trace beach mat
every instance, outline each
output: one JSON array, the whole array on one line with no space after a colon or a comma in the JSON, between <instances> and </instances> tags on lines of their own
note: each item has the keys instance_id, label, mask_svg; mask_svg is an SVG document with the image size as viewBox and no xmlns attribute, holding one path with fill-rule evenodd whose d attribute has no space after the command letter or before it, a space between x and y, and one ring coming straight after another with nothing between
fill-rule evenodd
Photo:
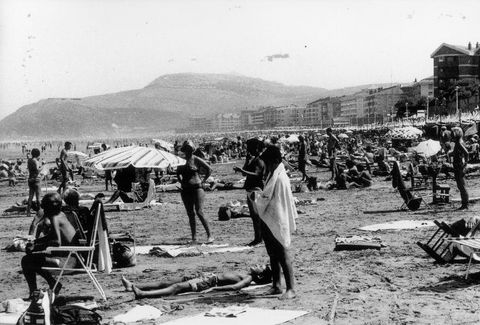
<instances>
[{"instance_id":1,"label":"beach mat","mask_svg":"<svg viewBox=\"0 0 480 325\"><path fill-rule=\"evenodd\" d=\"M274 325L283 323L304 315L308 314L308 311L286 310L276 310L246 307L244 311L239 311L234 317L210 316L205 315L217 315L221 314L220 308L215 308L206 313L203 313L193 316L181 318L164 323L166 325L242 325L251 324ZM227 309L222 309L227 311L225 314L229 314Z\"/></svg>"},{"instance_id":2,"label":"beach mat","mask_svg":"<svg viewBox=\"0 0 480 325\"><path fill-rule=\"evenodd\" d=\"M471 203L477 202L480 201L480 197L470 197L468 202ZM451 200L451 202L456 203L461 203L461 198L455 198Z\"/></svg>"},{"instance_id":3,"label":"beach mat","mask_svg":"<svg viewBox=\"0 0 480 325\"><path fill-rule=\"evenodd\" d=\"M169 257L188 256L192 256L207 255L213 253L236 252L244 251L253 249L253 247L247 246L230 246L227 244L210 244L208 245L191 246L187 245L164 245L142 246L136 246L135 249L136 254L141 255L149 255L151 251L153 255Z\"/></svg>"},{"instance_id":4,"label":"beach mat","mask_svg":"<svg viewBox=\"0 0 480 325\"><path fill-rule=\"evenodd\" d=\"M434 221L428 220L399 220L397 221L393 221L385 223L371 225L365 226L358 228L359 230L368 231L393 230L398 230L413 229L425 227L431 227L435 226Z\"/></svg>"}]
</instances>

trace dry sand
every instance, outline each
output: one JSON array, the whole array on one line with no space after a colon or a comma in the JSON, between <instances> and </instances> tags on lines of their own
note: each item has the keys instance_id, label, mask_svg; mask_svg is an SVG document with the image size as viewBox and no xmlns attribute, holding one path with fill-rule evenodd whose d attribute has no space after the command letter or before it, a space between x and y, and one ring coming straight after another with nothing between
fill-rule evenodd
<instances>
[{"instance_id":1,"label":"dry sand","mask_svg":"<svg viewBox=\"0 0 480 325\"><path fill-rule=\"evenodd\" d=\"M325 198L316 205L298 207L306 213L299 215L296 232L293 236L292 254L298 297L289 301L268 298L255 298L245 295L233 295L226 297L210 297L179 303L174 300L150 299L135 301L132 293L123 291L120 280L122 274L135 281L141 282L200 271L213 271L247 269L249 265L267 262L267 255L263 246L244 252L215 254L206 256L168 258L137 256L138 263L136 267L115 270L109 275L99 273L97 277L107 293L108 301L101 304L100 313L106 321L138 304L148 304L170 311L156 322L158 323L208 310L213 307L239 303L268 308L308 310L310 314L294 320L288 324L320 324L327 321L336 299L335 324L393 324L426 323L439 324L480 323L478 280L478 266L473 266L473 273L468 281L463 280L467 264L437 265L414 243L419 240L426 241L435 229L430 228L396 231L381 231L371 235L380 236L387 246L379 251L333 252L335 236L370 234L355 229L365 225L403 219L437 219L451 222L477 213L478 206L473 205L467 213L454 211L455 206L447 206L437 211L400 212L364 215L363 210L386 210L401 206L400 198L382 178L376 178L373 188L338 191L319 191L294 195L301 199ZM111 212L106 214L111 232L135 232L138 245L187 242L189 238L188 221L178 193L160 193L163 206L134 212ZM231 200L246 198L243 190L207 192L205 209L217 243L227 243L231 245L243 245L253 239L251 221L245 218L226 221L217 221L218 206ZM0 300L27 296L28 290L20 269L20 259L24 253L7 253L3 249L0 253ZM0 247L6 247L15 235L27 233L30 221L23 215L0 217ZM86 275L65 276L63 294L89 294L99 297ZM27 183L21 182L13 190L4 183L0 183L0 211L27 194ZM240 178L231 172L232 164L214 166L215 176ZM103 190L103 184L99 181L93 185L83 186L82 191L94 193ZM475 194L480 179L469 179L468 184L471 194ZM323 182L330 177L326 171L311 168ZM458 196L453 180L449 180L454 198ZM199 240L206 240L204 230L199 226Z\"/></svg>"}]
</instances>

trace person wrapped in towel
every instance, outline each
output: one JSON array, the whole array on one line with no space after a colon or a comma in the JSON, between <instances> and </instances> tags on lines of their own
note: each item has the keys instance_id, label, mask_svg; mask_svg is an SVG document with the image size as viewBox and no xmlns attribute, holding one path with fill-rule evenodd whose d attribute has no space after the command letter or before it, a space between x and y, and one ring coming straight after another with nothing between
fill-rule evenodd
<instances>
[{"instance_id":1,"label":"person wrapped in towel","mask_svg":"<svg viewBox=\"0 0 480 325\"><path fill-rule=\"evenodd\" d=\"M297 213L289 179L282 161L282 157L279 148L274 146L269 146L260 157L265 162L266 168L266 182L263 191L255 192L255 204L261 220L261 230L267 252L270 258L270 263L272 270L273 285L268 294L284 294L279 298L284 299L290 299L295 297L293 269L290 256L289 249L291 242L291 238L290 234L296 229L295 220L297 217ZM286 292L281 291L280 271L280 267L283 271L286 285Z\"/></svg>"},{"instance_id":2,"label":"person wrapped in towel","mask_svg":"<svg viewBox=\"0 0 480 325\"><path fill-rule=\"evenodd\" d=\"M208 273L201 273L194 276L185 276L176 278L172 278L156 282L141 284L134 284L122 275L122 283L127 291L133 291L136 299L160 297L174 295L187 292L201 292L238 290L248 286L253 282L257 284L264 284L272 282L272 271L268 265L256 265L247 272L226 272L218 274Z\"/></svg>"}]
</instances>

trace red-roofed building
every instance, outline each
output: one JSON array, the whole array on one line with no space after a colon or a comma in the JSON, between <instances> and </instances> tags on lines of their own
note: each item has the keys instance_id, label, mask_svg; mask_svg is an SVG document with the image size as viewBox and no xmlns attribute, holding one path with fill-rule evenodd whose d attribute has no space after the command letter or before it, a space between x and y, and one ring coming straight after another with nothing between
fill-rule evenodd
<instances>
[{"instance_id":1,"label":"red-roofed building","mask_svg":"<svg viewBox=\"0 0 480 325\"><path fill-rule=\"evenodd\" d=\"M431 57L434 61L434 96L438 98L443 97L443 93L450 87L460 81L470 80L479 81L480 79L480 46L478 41L474 47L470 42L467 46L452 45L444 43L439 46L432 54Z\"/></svg>"}]
</instances>

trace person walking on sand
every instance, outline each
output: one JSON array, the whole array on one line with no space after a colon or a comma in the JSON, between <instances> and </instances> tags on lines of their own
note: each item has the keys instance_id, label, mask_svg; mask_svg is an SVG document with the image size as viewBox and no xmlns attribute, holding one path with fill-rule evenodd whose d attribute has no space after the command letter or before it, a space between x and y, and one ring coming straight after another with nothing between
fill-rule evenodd
<instances>
[{"instance_id":1,"label":"person walking on sand","mask_svg":"<svg viewBox=\"0 0 480 325\"><path fill-rule=\"evenodd\" d=\"M330 161L331 177L332 181L335 177L335 167L336 161L335 163L336 155L336 150L339 145L339 141L337 137L333 134L332 130L330 127L326 130L328 138L327 143L327 150L329 161Z\"/></svg>"},{"instance_id":2,"label":"person walking on sand","mask_svg":"<svg viewBox=\"0 0 480 325\"><path fill-rule=\"evenodd\" d=\"M306 172L306 145L305 140L303 135L298 136L299 141L299 145L298 162L298 169L302 174L302 180L300 181L304 181L308 180L308 176Z\"/></svg>"},{"instance_id":3,"label":"person walking on sand","mask_svg":"<svg viewBox=\"0 0 480 325\"><path fill-rule=\"evenodd\" d=\"M64 149L61 151L58 163L59 163L59 168L62 178L61 184L60 185L57 191L60 195L61 194L65 191L66 187L66 185L69 179L68 175L72 173L72 171L67 162L68 151L70 150L72 145L71 142L66 141L64 145Z\"/></svg>"},{"instance_id":4,"label":"person walking on sand","mask_svg":"<svg viewBox=\"0 0 480 325\"><path fill-rule=\"evenodd\" d=\"M269 146L261 156L266 165L267 176L264 189L261 193L256 193L255 202L261 221L263 238L267 252L270 258L270 263L272 270L273 285L269 292L271 294L281 294L280 267L283 271L286 285L286 291L279 299L291 299L295 297L293 269L289 249L291 242L291 232L296 230L295 220L297 217L297 213L293 197L289 178L282 163L282 157L279 149L274 146Z\"/></svg>"},{"instance_id":5,"label":"person walking on sand","mask_svg":"<svg viewBox=\"0 0 480 325\"><path fill-rule=\"evenodd\" d=\"M36 210L40 209L41 184L41 164L39 159L40 155L40 150L37 148L33 148L31 152L32 157L28 159L27 164L27 168L29 173L28 180L29 194L27 206L27 217L30 218L31 214L31 210L33 198L35 195L36 205Z\"/></svg>"},{"instance_id":6,"label":"person walking on sand","mask_svg":"<svg viewBox=\"0 0 480 325\"><path fill-rule=\"evenodd\" d=\"M242 173L246 178L244 185L244 187L247 192L247 203L252 221L254 232L254 240L247 245L249 246L254 246L260 244L262 240L260 217L258 215L253 199L255 195L255 192L263 190L264 184L263 180L265 173L265 164L259 156L263 148L263 142L255 138L253 138L246 141L247 149L247 156L243 168L234 167L234 170Z\"/></svg>"},{"instance_id":7,"label":"person walking on sand","mask_svg":"<svg viewBox=\"0 0 480 325\"><path fill-rule=\"evenodd\" d=\"M459 127L454 127L452 130L453 135L454 147L452 155L453 155L453 162L454 174L457 186L461 196L461 206L458 210L464 210L468 209L469 198L465 182L465 168L469 160L469 153L464 144L463 137L463 130Z\"/></svg>"},{"instance_id":8,"label":"person walking on sand","mask_svg":"<svg viewBox=\"0 0 480 325\"><path fill-rule=\"evenodd\" d=\"M178 179L181 184L181 197L185 207L189 220L191 231L192 244L197 243L196 228L196 222L195 215L197 215L201 222L207 234L207 243L213 243L214 239L211 233L209 225L204 215L203 210L205 195L202 184L205 183L211 174L211 168L204 160L192 154L195 149L192 141L185 141L181 149L181 150L185 155L185 165L179 166L177 168L177 175ZM202 170L205 174L203 180L199 177Z\"/></svg>"}]
</instances>

